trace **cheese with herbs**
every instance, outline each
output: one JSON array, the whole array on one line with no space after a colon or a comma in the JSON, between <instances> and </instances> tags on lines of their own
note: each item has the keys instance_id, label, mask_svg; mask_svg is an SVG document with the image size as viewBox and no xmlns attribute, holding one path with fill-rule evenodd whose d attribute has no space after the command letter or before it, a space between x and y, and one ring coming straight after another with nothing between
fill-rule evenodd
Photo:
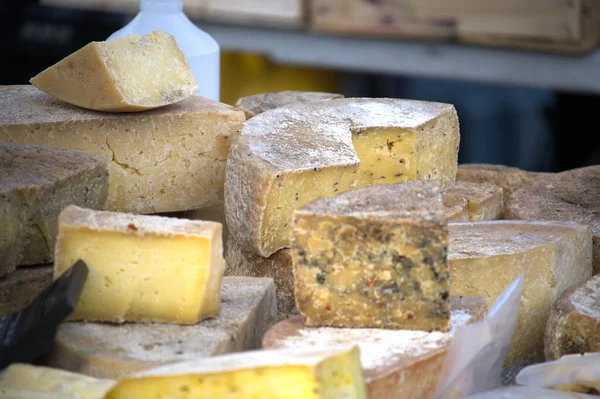
<instances>
[{"instance_id":1,"label":"cheese with herbs","mask_svg":"<svg viewBox=\"0 0 600 399\"><path fill-rule=\"evenodd\" d=\"M475 222L501 219L504 207L503 200L503 189L488 183L476 183L457 181L446 188L442 193L442 197L445 208L445 216L449 222Z\"/></svg>"},{"instance_id":2,"label":"cheese with herbs","mask_svg":"<svg viewBox=\"0 0 600 399\"><path fill-rule=\"evenodd\" d=\"M310 103L334 99L343 98L344 96L340 94L317 92L291 91L283 91L281 92L273 92L257 94L238 99L236 106L244 111L248 119L266 111L288 105L304 103Z\"/></svg>"}]
</instances>

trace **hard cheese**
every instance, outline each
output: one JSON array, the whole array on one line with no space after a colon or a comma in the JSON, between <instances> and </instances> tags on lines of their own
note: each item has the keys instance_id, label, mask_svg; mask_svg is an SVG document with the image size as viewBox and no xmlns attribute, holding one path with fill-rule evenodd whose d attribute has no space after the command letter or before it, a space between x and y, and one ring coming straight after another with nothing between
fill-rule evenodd
<instances>
[{"instance_id":1,"label":"hard cheese","mask_svg":"<svg viewBox=\"0 0 600 399\"><path fill-rule=\"evenodd\" d=\"M600 352L600 275L596 275L589 280L573 286L566 290L560 297L557 302L553 305L547 325L544 343L545 355L546 360L555 360L567 354L592 352Z\"/></svg>"},{"instance_id":2,"label":"hard cheese","mask_svg":"<svg viewBox=\"0 0 600 399\"><path fill-rule=\"evenodd\" d=\"M35 266L19 268L14 272L0 280L0 316L20 310L26 306L46 288L52 282L53 276L53 269L52 265L42 265L40 266Z\"/></svg>"},{"instance_id":3,"label":"hard cheese","mask_svg":"<svg viewBox=\"0 0 600 399\"><path fill-rule=\"evenodd\" d=\"M110 114L84 110L59 101L30 86L0 86L0 109L5 110L0 116L0 141L42 145L76 150L103 156L109 164L110 178L109 210L143 213L171 212L205 208L222 203L225 164L232 136L236 135L245 119L243 112L222 104L195 96L173 105L135 114Z\"/></svg>"},{"instance_id":4,"label":"hard cheese","mask_svg":"<svg viewBox=\"0 0 600 399\"><path fill-rule=\"evenodd\" d=\"M268 349L282 348L313 349L326 348L337 345L359 345L362 365L367 385L368 397L374 399L424 399L433 398L438 378L444 362L452 337L452 333L399 330L320 327L316 328L304 326L300 317L295 317L277 324L266 333L263 339L263 348ZM475 297L451 297L452 309L451 324L453 328L477 321L483 317L487 311L487 299Z\"/></svg>"},{"instance_id":5,"label":"hard cheese","mask_svg":"<svg viewBox=\"0 0 600 399\"><path fill-rule=\"evenodd\" d=\"M600 165L566 171L545 177L528 186L515 191L510 198L507 208L507 214L506 218L526 220L561 220L578 222L590 226L593 238L593 253L594 273L600 273Z\"/></svg>"},{"instance_id":6,"label":"hard cheese","mask_svg":"<svg viewBox=\"0 0 600 399\"><path fill-rule=\"evenodd\" d=\"M591 255L591 237L589 228L575 223L547 222L496 221L472 223L449 223L450 242L448 246L451 281L451 295L472 295L489 297L492 302L515 279L521 274L525 274L524 288L517 325L505 364L510 365L523 361L531 360L538 361L543 358L543 337L551 306L565 289L574 284L589 278L592 272Z\"/></svg>"},{"instance_id":7,"label":"hard cheese","mask_svg":"<svg viewBox=\"0 0 600 399\"><path fill-rule=\"evenodd\" d=\"M48 365L101 378L122 378L136 372L166 364L229 353L259 348L264 333L275 323L276 317L275 291L272 280L242 277L226 277L223 282L222 293L222 308L217 317L205 320L195 325L187 326L164 324L130 324L120 325L74 322L63 323L58 328L55 347L49 357Z\"/></svg>"},{"instance_id":8,"label":"hard cheese","mask_svg":"<svg viewBox=\"0 0 600 399\"><path fill-rule=\"evenodd\" d=\"M442 196L445 208L445 216L449 222L475 222L501 219L503 212L503 189L494 185L486 183L477 183L457 181L449 186L443 191Z\"/></svg>"},{"instance_id":9,"label":"hard cheese","mask_svg":"<svg viewBox=\"0 0 600 399\"><path fill-rule=\"evenodd\" d=\"M126 322L163 322L185 324L194 324L203 319L217 315L220 309L220 290L225 264L222 254L221 227L219 223L88 210L70 205L60 215L55 260L55 279L79 259L83 260L89 268L89 275L71 320Z\"/></svg>"},{"instance_id":10,"label":"hard cheese","mask_svg":"<svg viewBox=\"0 0 600 399\"><path fill-rule=\"evenodd\" d=\"M366 397L366 393L358 349L354 348L330 348L322 350L276 350L249 352L187 362L156 368L122 380L107 394L105 399L123 399L156 397L163 398L194 399L218 399L222 398L235 399L257 398L266 399L361 399Z\"/></svg>"},{"instance_id":11,"label":"hard cheese","mask_svg":"<svg viewBox=\"0 0 600 399\"><path fill-rule=\"evenodd\" d=\"M458 119L454 107L446 104L387 99L338 99L308 104L297 104L272 110L256 116L243 125L240 138L231 148L226 168L225 203L227 222L233 236L243 247L252 248L260 255L266 257L289 245L294 210L319 198L331 196L356 187L405 182L411 180L434 180L443 184L451 183L455 178L459 137Z\"/></svg>"},{"instance_id":12,"label":"hard cheese","mask_svg":"<svg viewBox=\"0 0 600 399\"><path fill-rule=\"evenodd\" d=\"M440 188L436 182L410 182L401 184L372 186L349 191L333 197L324 198L296 210L294 218L294 234L292 242L292 256L294 268L296 303L306 326L367 327L448 331L450 314L449 292L450 286L447 257L448 234Z\"/></svg>"},{"instance_id":13,"label":"hard cheese","mask_svg":"<svg viewBox=\"0 0 600 399\"><path fill-rule=\"evenodd\" d=\"M58 214L66 206L73 204L99 210L107 205L109 181L107 164L103 159L79 152L45 147L0 142L0 276L10 273L19 265L47 263L53 260Z\"/></svg>"},{"instance_id":14,"label":"hard cheese","mask_svg":"<svg viewBox=\"0 0 600 399\"><path fill-rule=\"evenodd\" d=\"M141 37L133 34L107 42L92 42L39 74L30 80L33 85L56 98L77 106L98 111L121 112L137 111L159 107L181 101L198 91L198 85L184 55L179 48L174 38L163 31L156 30Z\"/></svg>"},{"instance_id":15,"label":"hard cheese","mask_svg":"<svg viewBox=\"0 0 600 399\"><path fill-rule=\"evenodd\" d=\"M334 99L345 97L340 94L317 92L289 91L264 93L240 98L235 105L244 111L248 119L266 111L288 105L303 103L309 103Z\"/></svg>"}]
</instances>

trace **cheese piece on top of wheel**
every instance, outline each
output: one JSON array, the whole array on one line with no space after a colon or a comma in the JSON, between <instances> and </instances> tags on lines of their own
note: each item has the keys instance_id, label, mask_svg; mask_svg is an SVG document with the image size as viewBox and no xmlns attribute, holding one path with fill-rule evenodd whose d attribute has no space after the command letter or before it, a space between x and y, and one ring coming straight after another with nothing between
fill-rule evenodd
<instances>
[{"instance_id":1,"label":"cheese piece on top of wheel","mask_svg":"<svg viewBox=\"0 0 600 399\"><path fill-rule=\"evenodd\" d=\"M53 279L53 269L52 265L41 265L37 266L20 267L16 271L0 279L0 317L7 314L21 310L29 304L51 284Z\"/></svg>"},{"instance_id":2,"label":"cheese piece on top of wheel","mask_svg":"<svg viewBox=\"0 0 600 399\"><path fill-rule=\"evenodd\" d=\"M317 199L334 195L350 189L370 185L399 183L414 180L433 180L445 185L455 181L459 140L459 126L455 108L448 104L392 99L374 99L354 98L292 105L275 109L256 116L244 124L238 140L232 145L226 168L225 203L227 221L230 231L239 244L253 249L262 256L267 257L284 247L289 247L294 210Z\"/></svg>"},{"instance_id":3,"label":"cheese piece on top of wheel","mask_svg":"<svg viewBox=\"0 0 600 399\"><path fill-rule=\"evenodd\" d=\"M101 378L122 378L136 372L163 365L223 354L259 348L263 334L276 322L275 290L271 279L265 279L242 277L226 277L223 282L222 293L222 308L218 315L213 318L202 321L195 325L151 324L130 324L118 325L102 323L71 322L63 323L58 328L54 347L48 359L48 365Z\"/></svg>"},{"instance_id":4,"label":"cheese piece on top of wheel","mask_svg":"<svg viewBox=\"0 0 600 399\"><path fill-rule=\"evenodd\" d=\"M299 348L315 349L338 345L359 345L362 363L369 397L375 399L424 399L433 398L438 380L452 337L452 332L432 332L408 330L368 329L324 327L306 327L300 317L295 317L277 324L268 331L263 338L263 349L286 348ZM487 312L488 300L480 297L451 297L452 310L451 321L452 328L476 322L483 318Z\"/></svg>"},{"instance_id":5,"label":"cheese piece on top of wheel","mask_svg":"<svg viewBox=\"0 0 600 399\"><path fill-rule=\"evenodd\" d=\"M291 247L294 270L295 302L306 326L363 327L445 331L449 330L450 310L449 294L450 286L447 257L448 233L439 183L421 181L392 185L378 185L349 191L333 197L323 198L296 210L294 218L294 233Z\"/></svg>"},{"instance_id":6,"label":"cheese piece on top of wheel","mask_svg":"<svg viewBox=\"0 0 600 399\"><path fill-rule=\"evenodd\" d=\"M594 255L594 274L600 273L600 165L566 171L551 175L538 180L533 183L514 192L509 199L506 218L525 220L554 220L571 221L589 225L593 236Z\"/></svg>"},{"instance_id":7,"label":"cheese piece on top of wheel","mask_svg":"<svg viewBox=\"0 0 600 399\"><path fill-rule=\"evenodd\" d=\"M125 322L159 322L185 324L194 324L203 319L217 315L220 309L220 289L225 266L222 244L220 223L92 210L69 206L59 216L59 226L55 255L54 275L56 279L80 258L88 265L89 273L86 283L70 320Z\"/></svg>"},{"instance_id":8,"label":"cheese piece on top of wheel","mask_svg":"<svg viewBox=\"0 0 600 399\"><path fill-rule=\"evenodd\" d=\"M600 352L600 274L584 282L572 286L563 293L553 306L548 320L544 342L545 356L546 360L555 360L565 355L580 353Z\"/></svg>"},{"instance_id":9,"label":"cheese piece on top of wheel","mask_svg":"<svg viewBox=\"0 0 600 399\"><path fill-rule=\"evenodd\" d=\"M140 37L133 34L107 42L92 42L32 78L30 82L41 90L58 99L77 106L93 110L112 112L124 112L141 111L171 104L183 100L198 91L198 85L184 55L178 46L173 36L161 30L157 30Z\"/></svg>"},{"instance_id":10,"label":"cheese piece on top of wheel","mask_svg":"<svg viewBox=\"0 0 600 399\"><path fill-rule=\"evenodd\" d=\"M487 183L475 183L469 182L457 181L444 189L442 197L446 211L446 217L449 222L473 222L493 220L497 220L502 218L504 205L503 198L503 189L494 185Z\"/></svg>"},{"instance_id":11,"label":"cheese piece on top of wheel","mask_svg":"<svg viewBox=\"0 0 600 399\"><path fill-rule=\"evenodd\" d=\"M46 147L0 142L0 277L14 271L18 265L29 265L47 263L53 261L58 215L62 209L72 204L94 209L106 208L109 186L109 173L106 161L102 158L79 152Z\"/></svg>"},{"instance_id":12,"label":"cheese piece on top of wheel","mask_svg":"<svg viewBox=\"0 0 600 399\"><path fill-rule=\"evenodd\" d=\"M366 399L366 391L358 347L332 347L320 350L299 350L291 349L255 351L202 359L165 366L149 370L121 380L106 394L105 399L123 399L156 397L185 399L212 398L245 399L249 398L280 399Z\"/></svg>"},{"instance_id":13,"label":"cheese piece on top of wheel","mask_svg":"<svg viewBox=\"0 0 600 399\"><path fill-rule=\"evenodd\" d=\"M451 295L472 295L489 297L493 302L513 280L524 274L525 278L520 311L515 331L505 364L507 366L526 361L539 361L543 359L543 341L544 333L552 305L564 290L574 284L588 279L592 273L592 265L591 261L592 249L591 235L588 227L576 223L554 222L492 221L472 223L449 223L449 235L448 260L450 265L451 285Z\"/></svg>"},{"instance_id":14,"label":"cheese piece on top of wheel","mask_svg":"<svg viewBox=\"0 0 600 399\"><path fill-rule=\"evenodd\" d=\"M248 119L266 111L288 105L303 103L310 103L329 100L333 99L344 98L341 94L321 92L289 91L284 91L280 92L275 92L263 93L240 98L235 105L244 111Z\"/></svg>"},{"instance_id":15,"label":"cheese piece on top of wheel","mask_svg":"<svg viewBox=\"0 0 600 399\"><path fill-rule=\"evenodd\" d=\"M222 203L225 165L232 136L236 135L245 120L245 113L230 106L195 96L175 104L141 113L114 114L91 111L76 107L55 99L31 86L0 86L0 108L4 111L0 116L0 141L49 146L80 151L104 157L109 164L109 210L148 214L201 209Z\"/></svg>"}]
</instances>

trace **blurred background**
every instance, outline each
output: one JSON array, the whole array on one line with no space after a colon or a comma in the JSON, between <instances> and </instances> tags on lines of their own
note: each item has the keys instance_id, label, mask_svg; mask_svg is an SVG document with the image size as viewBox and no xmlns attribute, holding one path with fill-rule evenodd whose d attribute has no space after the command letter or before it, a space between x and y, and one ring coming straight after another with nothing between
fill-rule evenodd
<instances>
[{"instance_id":1,"label":"blurred background","mask_svg":"<svg viewBox=\"0 0 600 399\"><path fill-rule=\"evenodd\" d=\"M239 97L262 92L296 90L339 92L347 96L408 98L452 103L457 107L461 124L460 162L498 163L535 171L556 171L600 163L600 139L597 134L600 84L600 0L185 0L185 12L192 21L215 38L221 46L221 101L234 105ZM26 84L32 76L92 41L101 41L130 21L140 8L138 0L0 0L0 60L0 84Z\"/></svg>"}]
</instances>

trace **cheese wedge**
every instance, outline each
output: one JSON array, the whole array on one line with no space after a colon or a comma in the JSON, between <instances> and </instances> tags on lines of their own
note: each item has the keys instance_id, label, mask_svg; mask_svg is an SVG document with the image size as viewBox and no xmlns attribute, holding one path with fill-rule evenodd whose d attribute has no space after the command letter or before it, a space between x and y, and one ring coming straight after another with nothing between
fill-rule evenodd
<instances>
[{"instance_id":1,"label":"cheese wedge","mask_svg":"<svg viewBox=\"0 0 600 399\"><path fill-rule=\"evenodd\" d=\"M56 98L77 106L98 111L121 112L139 111L163 106L181 101L198 91L198 86L188 63L173 37L161 30L156 30L141 37L133 34L107 42L92 42L39 74L30 80L33 85Z\"/></svg>"},{"instance_id":2,"label":"cheese wedge","mask_svg":"<svg viewBox=\"0 0 600 399\"><path fill-rule=\"evenodd\" d=\"M77 305L69 319L73 320L123 322L160 322L186 324L194 324L203 319L217 315L220 309L220 292L225 263L222 256L221 227L219 223L88 210L71 205L60 213L54 270L55 279L79 259L83 260L89 268L89 275Z\"/></svg>"},{"instance_id":3,"label":"cheese wedge","mask_svg":"<svg viewBox=\"0 0 600 399\"><path fill-rule=\"evenodd\" d=\"M325 350L276 350L249 352L187 362L156 368L122 380L106 395L105 399L159 398L198 399L245 399L250 398L273 399L359 399L366 398L365 385L361 367L358 348L329 348Z\"/></svg>"},{"instance_id":4,"label":"cheese wedge","mask_svg":"<svg viewBox=\"0 0 600 399\"><path fill-rule=\"evenodd\" d=\"M565 289L574 284L588 279L592 274L591 253L591 235L588 227L574 223L548 222L494 221L473 223L449 223L449 236L448 259L450 264L451 286L450 291L452 295L472 295L489 297L493 302L507 286L523 272L525 276L524 287L517 325L505 363L507 366L523 361L539 361L543 359L543 337L551 306Z\"/></svg>"},{"instance_id":5,"label":"cheese wedge","mask_svg":"<svg viewBox=\"0 0 600 399\"><path fill-rule=\"evenodd\" d=\"M38 266L24 267L19 268L14 272L0 280L0 317L12 312L19 311L29 304L34 299L52 282L53 276L53 269L52 265L42 265Z\"/></svg>"},{"instance_id":6,"label":"cheese wedge","mask_svg":"<svg viewBox=\"0 0 600 399\"><path fill-rule=\"evenodd\" d=\"M438 379L452 338L451 332L431 332L407 330L365 329L350 328L312 327L304 326L300 317L295 317L277 324L269 330L263 339L263 348L270 349L294 348L299 349L324 349L337 345L356 345L360 347L361 360L368 392L368 397L374 399L433 399ZM486 298L470 297L451 297L452 310L451 325L453 329L480 320L487 312L488 304Z\"/></svg>"},{"instance_id":7,"label":"cheese wedge","mask_svg":"<svg viewBox=\"0 0 600 399\"><path fill-rule=\"evenodd\" d=\"M371 185L400 183L412 180L433 180L445 185L454 181L456 172L459 131L457 115L453 106L446 104L390 99L338 99L308 104L298 104L280 108L258 115L244 124L239 139L231 148L226 168L225 203L227 222L231 233L238 243L255 250L260 256L267 257L284 247L289 248L294 210L319 198L333 196L349 189Z\"/></svg>"},{"instance_id":8,"label":"cheese wedge","mask_svg":"<svg viewBox=\"0 0 600 399\"><path fill-rule=\"evenodd\" d=\"M503 200L503 189L494 185L486 183L476 183L457 181L446 188L442 193L442 197L445 208L445 216L449 222L473 222L495 220L502 219L504 205Z\"/></svg>"},{"instance_id":9,"label":"cheese wedge","mask_svg":"<svg viewBox=\"0 0 600 399\"><path fill-rule=\"evenodd\" d=\"M334 99L343 98L344 96L340 94L317 92L291 91L276 92L263 93L240 98L235 105L244 111L248 119L266 111L288 105L304 103L310 103Z\"/></svg>"}]
</instances>

